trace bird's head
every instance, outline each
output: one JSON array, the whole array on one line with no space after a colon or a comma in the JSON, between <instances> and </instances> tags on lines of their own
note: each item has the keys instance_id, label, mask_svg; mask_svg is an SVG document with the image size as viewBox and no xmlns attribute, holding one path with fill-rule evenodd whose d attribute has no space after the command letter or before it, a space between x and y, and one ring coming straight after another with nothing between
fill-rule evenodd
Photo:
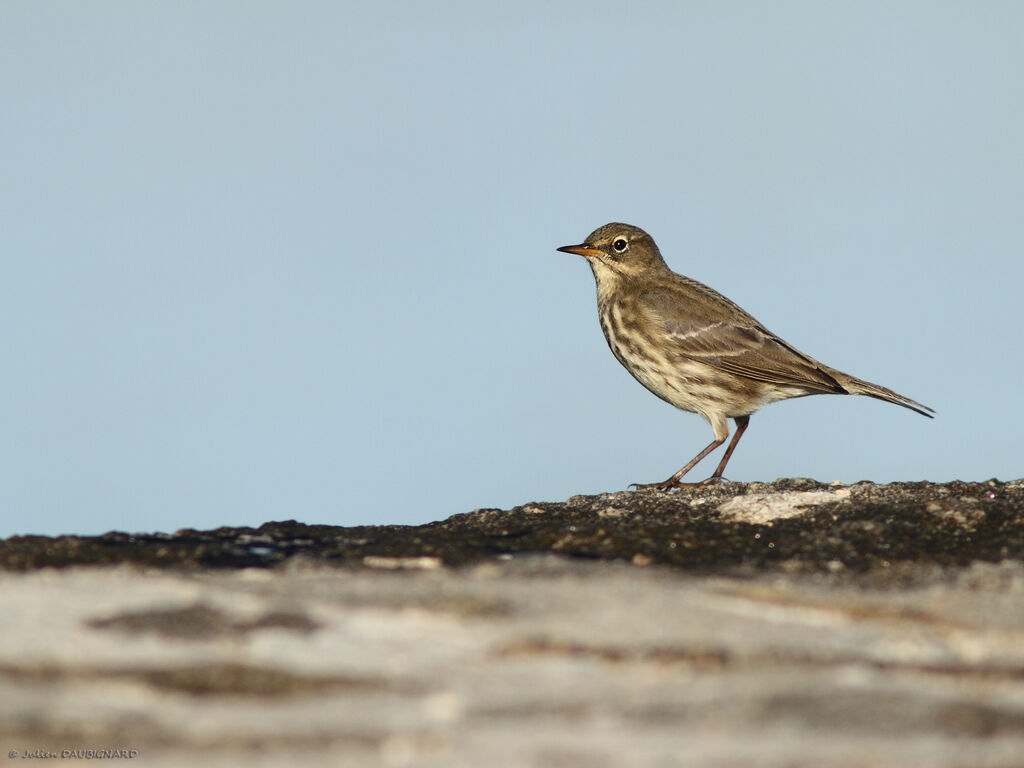
<instances>
[{"instance_id":1,"label":"bird's head","mask_svg":"<svg viewBox=\"0 0 1024 768\"><path fill-rule=\"evenodd\" d=\"M581 244L559 247L558 251L580 255L588 260L598 281L606 279L632 278L661 273L668 269L654 240L643 229L623 223L609 223L593 231Z\"/></svg>"}]
</instances>

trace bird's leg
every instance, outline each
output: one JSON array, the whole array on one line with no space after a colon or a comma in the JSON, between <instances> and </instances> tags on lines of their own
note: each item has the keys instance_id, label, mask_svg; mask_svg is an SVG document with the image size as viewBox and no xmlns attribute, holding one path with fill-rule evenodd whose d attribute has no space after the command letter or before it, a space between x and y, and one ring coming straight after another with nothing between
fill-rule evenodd
<instances>
[{"instance_id":1,"label":"bird's leg","mask_svg":"<svg viewBox=\"0 0 1024 768\"><path fill-rule=\"evenodd\" d=\"M633 486L639 490L651 489L662 490L668 490L672 488L683 487L695 487L703 483L681 483L680 479L685 475L702 460L722 444L725 442L724 435L721 439L717 439L711 443L695 457L671 477L664 482L648 484L633 484Z\"/></svg>"},{"instance_id":2,"label":"bird's leg","mask_svg":"<svg viewBox=\"0 0 1024 768\"><path fill-rule=\"evenodd\" d=\"M644 484L632 484L639 490L649 489L664 490L683 487L699 487L720 483L725 468L740 438L749 425L749 415L735 417L737 428L720 463L711 477L699 483L683 483L679 481L704 458L725 442L725 436L712 442L693 459L666 481L660 483Z\"/></svg>"},{"instance_id":3,"label":"bird's leg","mask_svg":"<svg viewBox=\"0 0 1024 768\"><path fill-rule=\"evenodd\" d=\"M737 425L737 429L723 457L711 478L710 478L702 484L710 484L720 482L725 468L733 453L741 437L747 428L750 420L749 415L740 416L733 418Z\"/></svg>"}]
</instances>

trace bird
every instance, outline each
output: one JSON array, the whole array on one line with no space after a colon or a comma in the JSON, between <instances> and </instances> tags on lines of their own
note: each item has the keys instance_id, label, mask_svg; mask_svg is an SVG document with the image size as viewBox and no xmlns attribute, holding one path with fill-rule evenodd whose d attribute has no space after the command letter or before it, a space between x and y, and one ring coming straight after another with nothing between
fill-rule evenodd
<instances>
[{"instance_id":1,"label":"bird","mask_svg":"<svg viewBox=\"0 0 1024 768\"><path fill-rule=\"evenodd\" d=\"M581 244L559 247L558 251L579 255L588 261L596 281L599 323L613 355L637 381L655 395L679 409L700 415L710 424L715 439L667 480L659 483L633 484L636 488L662 490L720 483L727 465L754 412L775 401L818 394L865 395L893 403L932 419L933 409L885 387L855 377L821 363L780 338L734 302L708 286L670 270L651 235L636 226L613 222L595 229ZM730 433L728 419L735 421L736 431L713 475L700 483L683 483L682 478L724 442Z\"/></svg>"}]
</instances>

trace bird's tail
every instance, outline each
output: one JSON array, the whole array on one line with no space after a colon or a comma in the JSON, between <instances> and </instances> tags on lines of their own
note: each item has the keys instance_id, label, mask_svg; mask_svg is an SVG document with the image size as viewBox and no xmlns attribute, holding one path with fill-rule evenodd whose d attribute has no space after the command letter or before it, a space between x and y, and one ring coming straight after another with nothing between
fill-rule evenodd
<instances>
[{"instance_id":1,"label":"bird's tail","mask_svg":"<svg viewBox=\"0 0 1024 768\"><path fill-rule=\"evenodd\" d=\"M866 395L905 407L929 418L936 412L931 408L885 387L859 379L837 371L829 371L849 394Z\"/></svg>"}]
</instances>

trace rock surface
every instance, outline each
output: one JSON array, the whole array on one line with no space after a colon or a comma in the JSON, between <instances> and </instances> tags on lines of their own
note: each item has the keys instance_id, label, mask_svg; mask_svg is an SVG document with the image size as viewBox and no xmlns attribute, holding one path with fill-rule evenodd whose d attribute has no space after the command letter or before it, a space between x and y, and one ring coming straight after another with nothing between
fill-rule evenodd
<instances>
[{"instance_id":1,"label":"rock surface","mask_svg":"<svg viewBox=\"0 0 1024 768\"><path fill-rule=\"evenodd\" d=\"M617 493L466 514L426 526L339 527L282 522L253 528L91 537L14 537L0 542L0 744L19 756L77 750L129 750L146 765L235 765L326 764L474 766L1024 766L1024 482L828 486L800 479L658 493Z\"/></svg>"}]
</instances>

